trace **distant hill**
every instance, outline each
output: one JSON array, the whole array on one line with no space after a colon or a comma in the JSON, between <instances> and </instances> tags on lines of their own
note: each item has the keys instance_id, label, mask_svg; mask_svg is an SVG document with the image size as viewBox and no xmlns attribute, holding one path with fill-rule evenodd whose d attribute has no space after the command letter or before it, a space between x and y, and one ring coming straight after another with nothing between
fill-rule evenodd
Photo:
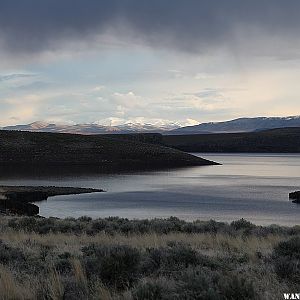
<instances>
[{"instance_id":1,"label":"distant hill","mask_svg":"<svg viewBox=\"0 0 300 300\"><path fill-rule=\"evenodd\" d=\"M24 131L39 132L50 132L61 133L84 134L88 135L99 134L118 134L141 133L154 132L158 133L162 133L178 128L179 126L173 123L169 124L155 125L150 124L130 123L126 123L122 125L112 126L107 126L95 124L86 124L64 125L38 121L26 125L22 125L8 126L1 128L4 130Z\"/></svg>"},{"instance_id":2,"label":"distant hill","mask_svg":"<svg viewBox=\"0 0 300 300\"><path fill-rule=\"evenodd\" d=\"M43 166L48 165L61 166L65 165L72 166L76 165L119 169L124 168L128 170L147 167L154 168L205 165L215 164L214 163L174 149L165 146L145 143L135 140L114 139L114 138L101 135L79 135L71 134L43 133L16 131L6 131L2 130L0 133L0 165L5 166L23 165L32 166Z\"/></svg>"},{"instance_id":3,"label":"distant hill","mask_svg":"<svg viewBox=\"0 0 300 300\"><path fill-rule=\"evenodd\" d=\"M246 118L241 118L233 120L221 122L216 122L204 123L197 125L193 126L183 127L169 131L167 134L175 135L180 134L198 134L221 133L249 132L260 131L270 129L290 127L300 127L300 116L291 116L289 117L268 117Z\"/></svg>"},{"instance_id":4,"label":"distant hill","mask_svg":"<svg viewBox=\"0 0 300 300\"><path fill-rule=\"evenodd\" d=\"M280 129L274 129L270 130L244 133L229 133L207 134L175 135L167 135L163 136L162 141L167 146L189 152L239 152L284 153L300 153L300 128L284 128Z\"/></svg>"}]
</instances>

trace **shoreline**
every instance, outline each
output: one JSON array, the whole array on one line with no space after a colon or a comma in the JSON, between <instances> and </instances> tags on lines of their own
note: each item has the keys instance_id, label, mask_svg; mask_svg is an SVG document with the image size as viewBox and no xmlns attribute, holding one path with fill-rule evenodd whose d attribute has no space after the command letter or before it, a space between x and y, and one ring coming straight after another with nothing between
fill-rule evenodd
<instances>
[{"instance_id":1,"label":"shoreline","mask_svg":"<svg viewBox=\"0 0 300 300\"><path fill-rule=\"evenodd\" d=\"M46 200L50 197L62 195L74 195L92 193L101 192L105 191L101 189L86 188L66 187L44 186L0 186L0 211L8 213L14 213L18 215L29 215L31 216L39 214L39 207L33 203Z\"/></svg>"}]
</instances>

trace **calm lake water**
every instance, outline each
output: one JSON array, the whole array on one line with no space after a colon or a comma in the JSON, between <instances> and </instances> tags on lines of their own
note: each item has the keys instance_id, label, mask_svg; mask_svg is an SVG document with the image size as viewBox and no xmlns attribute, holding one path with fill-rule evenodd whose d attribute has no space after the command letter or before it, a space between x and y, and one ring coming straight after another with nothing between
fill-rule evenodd
<instances>
[{"instance_id":1,"label":"calm lake water","mask_svg":"<svg viewBox=\"0 0 300 300\"><path fill-rule=\"evenodd\" d=\"M131 218L150 218L175 216L188 220L200 219L205 220L212 219L229 222L243 217L257 224L274 224L291 225L300 224L300 205L291 203L288 198L288 193L300 189L300 155L262 154L203 154L195 153L199 156L222 163L222 166L212 166L194 167L164 171L146 172L139 172L127 174L115 174L68 176L52 176L48 178L36 176L30 176L26 178L0 178L0 184L76 186L83 187L102 188L108 192L83 195L59 196L50 198L46 201L38 203L41 215L45 216L66 217L70 216L77 217L84 215L90 216L95 218L100 217L117 216Z\"/></svg>"}]
</instances>

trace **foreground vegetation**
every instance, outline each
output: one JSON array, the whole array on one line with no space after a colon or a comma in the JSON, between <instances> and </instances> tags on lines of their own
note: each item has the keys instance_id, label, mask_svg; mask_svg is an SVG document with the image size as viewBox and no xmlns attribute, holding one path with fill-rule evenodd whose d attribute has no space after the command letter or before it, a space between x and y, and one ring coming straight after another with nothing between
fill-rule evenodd
<instances>
[{"instance_id":1,"label":"foreground vegetation","mask_svg":"<svg viewBox=\"0 0 300 300\"><path fill-rule=\"evenodd\" d=\"M300 225L292 228L275 226L263 227L254 225L242 219L229 224L212 221L205 222L197 221L189 223L176 218L148 220L132 220L113 218L92 220L86 217L65 220L30 217L0 217L0 299L134 299L138 300L179 299L283 299L283 293L300 291Z\"/></svg>"}]
</instances>

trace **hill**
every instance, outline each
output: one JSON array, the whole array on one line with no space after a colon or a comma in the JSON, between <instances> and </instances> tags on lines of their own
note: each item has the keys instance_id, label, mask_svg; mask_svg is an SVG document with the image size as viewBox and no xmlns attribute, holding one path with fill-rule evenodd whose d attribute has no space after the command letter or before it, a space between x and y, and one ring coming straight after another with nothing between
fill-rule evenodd
<instances>
[{"instance_id":1,"label":"hill","mask_svg":"<svg viewBox=\"0 0 300 300\"><path fill-rule=\"evenodd\" d=\"M246 118L241 118L233 120L222 122L217 122L203 123L198 125L179 128L170 131L166 134L176 135L174 134L198 134L221 133L226 133L247 132L260 131L270 129L290 127L300 127L300 116L292 116L288 117L268 117Z\"/></svg>"},{"instance_id":2,"label":"hill","mask_svg":"<svg viewBox=\"0 0 300 300\"><path fill-rule=\"evenodd\" d=\"M214 163L174 149L159 145L143 143L138 141L123 140L99 135L83 135L69 134L47 133L39 133L15 131L0 131L0 165L28 165L33 166L48 165L61 166L65 165L72 166L78 165L83 166L133 169L143 167L149 167L153 168L166 167L175 167L197 165L209 165Z\"/></svg>"},{"instance_id":3,"label":"hill","mask_svg":"<svg viewBox=\"0 0 300 300\"><path fill-rule=\"evenodd\" d=\"M172 135L164 136L162 140L165 145L189 152L245 152L278 153L300 153L300 128L285 128L281 129L275 129L258 132L241 133L213 134Z\"/></svg>"}]
</instances>

